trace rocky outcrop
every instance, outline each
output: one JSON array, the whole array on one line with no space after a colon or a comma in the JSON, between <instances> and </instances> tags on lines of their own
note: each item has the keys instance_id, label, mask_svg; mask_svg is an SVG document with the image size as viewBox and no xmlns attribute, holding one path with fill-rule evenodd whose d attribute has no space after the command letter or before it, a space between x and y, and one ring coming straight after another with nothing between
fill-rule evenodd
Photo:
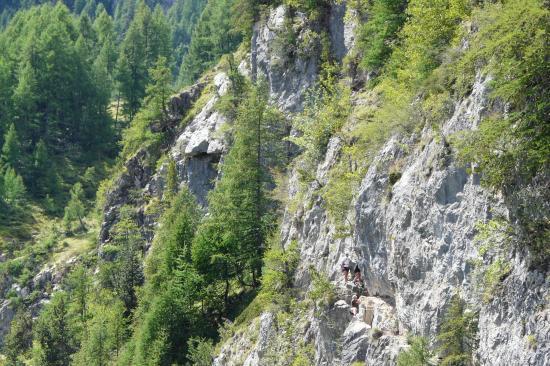
<instances>
[{"instance_id":1,"label":"rocky outcrop","mask_svg":"<svg viewBox=\"0 0 550 366\"><path fill-rule=\"evenodd\" d=\"M33 317L37 316L44 305L49 302L52 292L60 290L64 280L74 266L80 262L80 257L72 257L62 263L51 263L47 264L27 283L20 284L16 283L11 284L10 292L27 305L27 308ZM10 329L12 321L20 304L14 303L9 299L1 300L0 307L0 347L2 346L5 337L8 333Z\"/></svg>"},{"instance_id":2,"label":"rocky outcrop","mask_svg":"<svg viewBox=\"0 0 550 366\"><path fill-rule=\"evenodd\" d=\"M265 79L268 85L271 99L282 111L294 112L301 109L305 91L313 85L317 78L319 64L319 57L321 50L320 37L315 31L315 26L309 24L305 15L300 12L290 15L287 6L281 5L270 10L269 14L266 19L257 23L254 27L251 43L250 67L252 80ZM294 43L287 42L285 34L292 31L295 39Z\"/></svg>"},{"instance_id":3,"label":"rocky outcrop","mask_svg":"<svg viewBox=\"0 0 550 366\"><path fill-rule=\"evenodd\" d=\"M106 194L106 199L103 211L103 220L101 226L99 237L101 243L109 242L111 235L111 229L119 219L119 212L121 207L128 204L135 204L137 200L136 197L132 197L132 192L141 190L145 187L153 173L153 169L148 162L150 155L146 149L141 149L125 163L124 170L115 181L112 188Z\"/></svg>"},{"instance_id":4,"label":"rocky outcrop","mask_svg":"<svg viewBox=\"0 0 550 366\"><path fill-rule=\"evenodd\" d=\"M548 308L550 282L544 269L535 267L527 250L514 245L498 256L510 266L491 296L480 296L480 275L497 258L492 254L481 256L475 240L478 224L499 216L509 219L512 226L517 203L481 186L475 167L468 169L456 162L448 141L455 132L475 129L484 115L501 106L488 104L490 78L478 76L469 96L455 102L453 115L435 130L430 125L410 136L395 135L380 148L354 195L346 220L351 225L345 238L328 217L324 201L318 192L330 179L329 171L340 159L342 142L338 136L330 139L324 159L318 165L315 180L303 192L298 209L285 209L280 238L286 248L293 242L299 243L300 261L294 279L297 301L303 300L311 285L311 268L328 277L337 289L339 300L320 308L303 308L304 302L284 318L268 310L249 323L232 328L233 334L222 342L214 366L290 365L296 355L305 354L317 365L350 365L355 362L371 365L395 365L398 354L406 347L408 334L423 335L436 347L436 336L452 297L459 292L470 310L478 314L479 344L473 356L480 365L545 365L550 363L550 312ZM306 91L315 84L320 69L321 31L329 34L333 58L340 61L349 55L355 41L356 14L346 8L345 1L331 6L328 18L313 22L300 12L291 13L284 5L273 8L254 26L250 57L239 65L239 70L254 80L266 80L272 103L289 116L302 109ZM183 130L177 133L168 154L176 163L179 182L188 186L202 206L206 207L206 196L218 174L216 166L227 149L222 132L225 118L214 106L228 88L228 78L222 73L214 77L212 91ZM156 170L146 167L147 151L142 151L128 161L125 172L109 194L101 240L108 240L108 230L116 221L118 207L131 201L130 192L136 189L145 196L162 198L167 164ZM352 316L349 308L351 289L341 283L340 263L347 252L364 277L370 295L362 297L358 316ZM172 103L172 114L180 118L199 95L195 89ZM540 198L546 184L542 183L522 196L522 205L540 208ZM301 189L297 172L289 172L288 196L293 200ZM368 76L355 71L350 62L351 89L361 88ZM143 227L154 227L156 220L144 214ZM290 32L294 37L281 37Z\"/></svg>"},{"instance_id":5,"label":"rocky outcrop","mask_svg":"<svg viewBox=\"0 0 550 366\"><path fill-rule=\"evenodd\" d=\"M215 109L216 104L220 97L227 93L230 83L229 79L225 73L220 73L215 76L213 81L216 91L201 110L178 137L173 147L170 151L170 156L176 163L180 184L185 184L196 197L201 206L206 207L207 193L212 189L218 174L217 165L226 149L224 137L221 129L226 121L226 117ZM157 174L156 180L163 174L161 168L161 174Z\"/></svg>"},{"instance_id":6,"label":"rocky outcrop","mask_svg":"<svg viewBox=\"0 0 550 366\"><path fill-rule=\"evenodd\" d=\"M169 113L171 120L167 129L173 131L174 139L165 143L169 158L175 161L180 185L186 184L202 206L206 206L206 194L212 188L214 180L217 176L217 164L225 147L219 130L226 118L214 109L220 96L227 91L229 81L225 73L219 73L210 81L202 81L171 98L169 105ZM167 163L161 164L158 170L152 163L153 159L146 148L142 148L125 162L123 170L107 193L103 214L103 219L100 232L100 244L110 241L111 229L118 221L120 208L125 205L136 206L138 224L147 243L152 241L158 218L158 212L149 213L146 208L151 198L162 198L167 168ZM194 105L210 82L214 85L205 104L200 106L195 116L187 116L192 112ZM183 117L189 118L189 122L178 132L179 125Z\"/></svg>"},{"instance_id":7,"label":"rocky outcrop","mask_svg":"<svg viewBox=\"0 0 550 366\"><path fill-rule=\"evenodd\" d=\"M15 312L9 300L4 300L0 306L0 346L3 346L3 341L5 337L8 333L10 328L11 323L15 315Z\"/></svg>"},{"instance_id":8,"label":"rocky outcrop","mask_svg":"<svg viewBox=\"0 0 550 366\"><path fill-rule=\"evenodd\" d=\"M479 276L495 258L480 260L479 247L475 240L478 224L499 216L511 218L516 208L501 195L483 188L479 176L456 162L448 140L456 132L475 129L486 112L503 106L488 104L490 78L478 76L469 96L455 103L453 115L436 132L429 127L411 137L395 136L381 148L363 179L348 215L352 230L344 239L327 217L323 200L315 192L327 182L329 169L336 163L340 153L340 141L336 136L329 143L324 161L319 164L315 180L306 192L304 202L297 210L286 210L281 231L283 243L287 246L294 241L299 242L301 257L295 280L295 287L303 293L310 287L310 266L327 275L337 285L341 277L339 264L348 252L363 274L376 311L364 309L360 320L338 315L347 314L346 301L340 301L321 315L310 313L293 321L304 324L300 339L313 345L315 365L349 365L356 361L379 365L395 365L398 353L406 346L406 334L425 335L436 347L435 338L452 297L458 293L465 299L470 310L479 313L479 344L473 356L480 365L545 365L549 363L550 312L547 301L550 294L550 283L543 269L534 269L527 250L513 249L504 254L504 260L510 264L510 272L499 285L495 296L488 301L481 298ZM285 78L293 68L281 71L273 67L277 60L273 53L273 30L284 25L284 8L280 7L271 11L267 24L257 23L253 40L252 64L268 76L272 98L281 108L291 111L299 110L296 85L313 85L301 77L296 78L297 84L286 84ZM233 361L254 354L249 365L271 364L266 355L263 359L252 343L231 357L218 358L218 364L237 364ZM343 10L337 7L331 12L331 38L342 39L343 28L337 22ZM267 344L282 352L283 348L274 328L255 344ZM299 190L296 174L290 174L288 195L292 199ZM347 52L341 45L336 45L333 51L338 57ZM535 205L541 194L533 194L526 206ZM222 348L235 343L232 337Z\"/></svg>"},{"instance_id":9,"label":"rocky outcrop","mask_svg":"<svg viewBox=\"0 0 550 366\"><path fill-rule=\"evenodd\" d=\"M342 62L345 56L346 56L352 51L355 44L356 33L356 29L358 22L358 15L356 10L348 8L345 0L332 5L329 12L328 28L330 39L331 51L332 55L337 61Z\"/></svg>"}]
</instances>

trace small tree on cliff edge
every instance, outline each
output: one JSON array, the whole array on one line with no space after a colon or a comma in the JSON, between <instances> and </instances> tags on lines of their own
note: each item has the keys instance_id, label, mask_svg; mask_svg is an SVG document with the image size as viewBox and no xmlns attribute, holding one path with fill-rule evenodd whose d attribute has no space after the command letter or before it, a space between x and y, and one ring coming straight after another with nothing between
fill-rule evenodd
<instances>
[{"instance_id":1,"label":"small tree on cliff edge","mask_svg":"<svg viewBox=\"0 0 550 366\"><path fill-rule=\"evenodd\" d=\"M476 344L477 324L476 314L465 309L465 304L458 294L455 294L451 300L450 306L441 325L441 329L437 338L441 343L439 350L442 356L441 366L472 366L472 354Z\"/></svg>"}]
</instances>

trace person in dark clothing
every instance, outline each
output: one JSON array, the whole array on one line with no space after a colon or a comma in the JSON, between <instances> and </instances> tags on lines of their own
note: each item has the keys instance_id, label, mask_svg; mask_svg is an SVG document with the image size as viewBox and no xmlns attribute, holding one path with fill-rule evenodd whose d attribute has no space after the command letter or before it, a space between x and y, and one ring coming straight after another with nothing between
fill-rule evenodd
<instances>
[{"instance_id":1,"label":"person in dark clothing","mask_svg":"<svg viewBox=\"0 0 550 366\"><path fill-rule=\"evenodd\" d=\"M361 272L358 265L356 265L354 271L354 278L353 282L355 286L362 287L363 285L363 280L362 282Z\"/></svg>"},{"instance_id":2,"label":"person in dark clothing","mask_svg":"<svg viewBox=\"0 0 550 366\"><path fill-rule=\"evenodd\" d=\"M351 307L350 311L353 316L357 315L359 310L359 305L361 302L357 295L353 295L351 303Z\"/></svg>"},{"instance_id":3,"label":"person in dark clothing","mask_svg":"<svg viewBox=\"0 0 550 366\"><path fill-rule=\"evenodd\" d=\"M347 253L344 259L341 264L341 268L345 283L349 282L348 281L348 275L349 275L351 260L350 262L349 256Z\"/></svg>"}]
</instances>

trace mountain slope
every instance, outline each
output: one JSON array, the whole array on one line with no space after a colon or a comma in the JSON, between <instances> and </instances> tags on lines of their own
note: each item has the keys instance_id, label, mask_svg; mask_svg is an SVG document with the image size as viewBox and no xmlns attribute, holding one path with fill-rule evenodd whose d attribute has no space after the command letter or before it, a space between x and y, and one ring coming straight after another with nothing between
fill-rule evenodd
<instances>
[{"instance_id":1,"label":"mountain slope","mask_svg":"<svg viewBox=\"0 0 550 366\"><path fill-rule=\"evenodd\" d=\"M550 344L548 261L548 131L545 114L548 110L548 79L545 42L549 11L540 1L510 1L482 4L459 0L423 1L380 0L369 2L286 1L275 4L243 0L233 2L231 14L209 40L201 39L212 28L225 2L209 1L212 17L205 21L194 44L197 74L210 67L193 85L166 100L165 67L157 63L142 106L123 134L122 153L111 177L102 183L97 203L101 212L98 247L58 285L34 324L33 345L22 346L22 358L43 364L193 365L455 365L547 364ZM246 39L234 53L218 58L237 44L219 45L201 59L201 47L226 38L236 42L243 35ZM344 282L341 265L349 255L352 278L359 271L362 280ZM66 319L69 323L65 333L53 329ZM11 329L22 329L23 317Z\"/></svg>"}]
</instances>

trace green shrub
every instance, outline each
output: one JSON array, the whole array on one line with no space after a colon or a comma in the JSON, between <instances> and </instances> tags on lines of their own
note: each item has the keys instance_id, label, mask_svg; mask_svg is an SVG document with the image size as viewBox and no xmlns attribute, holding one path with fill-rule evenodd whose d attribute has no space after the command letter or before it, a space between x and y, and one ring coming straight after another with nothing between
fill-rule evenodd
<instances>
[{"instance_id":1,"label":"green shrub","mask_svg":"<svg viewBox=\"0 0 550 366\"><path fill-rule=\"evenodd\" d=\"M322 191L322 196L325 201L327 211L329 218L336 226L338 233L343 236L348 236L352 225L347 218L348 212L356 189L361 178L358 171L350 171L345 160L330 170L330 178L327 184Z\"/></svg>"},{"instance_id":2,"label":"green shrub","mask_svg":"<svg viewBox=\"0 0 550 366\"><path fill-rule=\"evenodd\" d=\"M375 0L367 4L368 20L361 25L359 29L357 46L362 53L361 66L369 71L376 70L382 67L390 55L399 30L405 21L406 17L405 10L408 2L404 0Z\"/></svg>"},{"instance_id":3,"label":"green shrub","mask_svg":"<svg viewBox=\"0 0 550 366\"><path fill-rule=\"evenodd\" d=\"M489 265L489 266L485 271L483 278L483 300L486 304L492 300L502 281L511 271L511 264L505 261L501 258L499 258Z\"/></svg>"},{"instance_id":4,"label":"green shrub","mask_svg":"<svg viewBox=\"0 0 550 366\"><path fill-rule=\"evenodd\" d=\"M315 364L314 361L315 351L312 344L306 344L302 341L303 342L299 342L294 358L290 366L312 366Z\"/></svg>"},{"instance_id":5,"label":"green shrub","mask_svg":"<svg viewBox=\"0 0 550 366\"><path fill-rule=\"evenodd\" d=\"M319 18L323 11L329 6L329 2L326 0L283 0L283 4L290 6L291 8L306 12L308 13L309 18L314 20Z\"/></svg>"},{"instance_id":6,"label":"green shrub","mask_svg":"<svg viewBox=\"0 0 550 366\"><path fill-rule=\"evenodd\" d=\"M337 297L334 285L330 281L326 276L322 274L317 271L311 266L309 270L311 276L312 282L310 288L306 296L314 303L315 307L319 306L326 307L332 305L335 301Z\"/></svg>"},{"instance_id":7,"label":"green shrub","mask_svg":"<svg viewBox=\"0 0 550 366\"><path fill-rule=\"evenodd\" d=\"M287 249L283 248L280 243L280 236L274 235L269 249L264 256L264 265L262 281L262 292L270 296L275 303L277 296L287 295L292 287L292 283L295 271L299 263L300 255L297 242L293 240Z\"/></svg>"},{"instance_id":8,"label":"green shrub","mask_svg":"<svg viewBox=\"0 0 550 366\"><path fill-rule=\"evenodd\" d=\"M339 132L344 125L351 111L350 104L350 91L342 85L336 84L334 80L335 76L335 71L330 64L325 64L324 68L325 70L319 87L311 91L307 98L306 105L303 112L298 115L293 122L293 127L302 134L299 136L290 137L289 140L296 144L303 150L298 165L302 180L309 181L314 178L314 171L317 164L323 157L326 151L328 142L332 136Z\"/></svg>"},{"instance_id":9,"label":"green shrub","mask_svg":"<svg viewBox=\"0 0 550 366\"><path fill-rule=\"evenodd\" d=\"M372 329L371 332L372 339L376 340L380 339L383 335L383 331L380 329L375 327L375 328Z\"/></svg>"},{"instance_id":10,"label":"green shrub","mask_svg":"<svg viewBox=\"0 0 550 366\"><path fill-rule=\"evenodd\" d=\"M274 235L270 240L269 247L264 256L264 265L260 291L254 299L246 308L235 320L234 325L247 324L263 312L269 309L277 310L282 309L287 311L290 310L292 283L295 271L299 262L300 257L297 242L294 241L285 249L281 247L281 241L279 235Z\"/></svg>"},{"instance_id":11,"label":"green shrub","mask_svg":"<svg viewBox=\"0 0 550 366\"><path fill-rule=\"evenodd\" d=\"M550 66L547 60L547 25L550 20L550 11L540 0L512 0L504 2L488 3L474 13L473 18L479 29L472 39L470 48L457 64L455 74L468 76L456 80L457 91L468 91L473 79L473 70L481 64L484 73L493 76L491 98L507 102L511 108L505 115L497 114L485 118L477 131L459 133L455 142L459 158L463 163L476 162L485 184L492 187L501 188L523 181L527 182L548 165L548 159L550 155L550 125L546 122L550 109Z\"/></svg>"},{"instance_id":12,"label":"green shrub","mask_svg":"<svg viewBox=\"0 0 550 366\"><path fill-rule=\"evenodd\" d=\"M394 186L393 185L401 178L401 172L390 172L388 176L390 185Z\"/></svg>"},{"instance_id":13,"label":"green shrub","mask_svg":"<svg viewBox=\"0 0 550 366\"><path fill-rule=\"evenodd\" d=\"M536 349L538 343L535 335L531 334L525 337L526 340L530 349Z\"/></svg>"},{"instance_id":14,"label":"green shrub","mask_svg":"<svg viewBox=\"0 0 550 366\"><path fill-rule=\"evenodd\" d=\"M410 336L407 340L410 347L400 352L397 359L397 366L431 366L430 360L433 356L433 354L429 348L429 343L427 339L423 337L417 336Z\"/></svg>"},{"instance_id":15,"label":"green shrub","mask_svg":"<svg viewBox=\"0 0 550 366\"><path fill-rule=\"evenodd\" d=\"M203 338L193 337L188 340L188 356L189 361L191 361L193 366L210 366L212 363L212 356L214 349L212 342Z\"/></svg>"},{"instance_id":16,"label":"green shrub","mask_svg":"<svg viewBox=\"0 0 550 366\"><path fill-rule=\"evenodd\" d=\"M296 54L298 47L298 37L297 30L294 29L294 19L290 16L286 16L282 28L276 31L275 39L273 40L272 49L273 54L276 55L274 66L282 70L287 67L289 62L293 59Z\"/></svg>"}]
</instances>

